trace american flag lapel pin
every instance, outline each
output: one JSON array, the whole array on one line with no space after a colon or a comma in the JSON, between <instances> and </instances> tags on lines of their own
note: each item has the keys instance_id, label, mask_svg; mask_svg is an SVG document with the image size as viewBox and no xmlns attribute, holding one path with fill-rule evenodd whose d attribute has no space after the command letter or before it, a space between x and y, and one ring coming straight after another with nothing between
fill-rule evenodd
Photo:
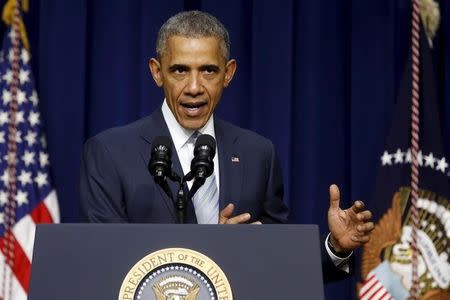
<instances>
[{"instance_id":1,"label":"american flag lapel pin","mask_svg":"<svg viewBox=\"0 0 450 300\"><path fill-rule=\"evenodd\" d=\"M239 163L240 162L239 157L238 157L234 155L231 157L231 162L235 163Z\"/></svg>"}]
</instances>

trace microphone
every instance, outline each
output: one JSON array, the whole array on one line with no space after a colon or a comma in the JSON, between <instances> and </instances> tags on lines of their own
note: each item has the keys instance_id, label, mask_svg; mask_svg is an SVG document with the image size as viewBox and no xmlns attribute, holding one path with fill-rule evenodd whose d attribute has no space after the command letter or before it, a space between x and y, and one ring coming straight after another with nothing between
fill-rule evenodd
<instances>
[{"instance_id":1,"label":"microphone","mask_svg":"<svg viewBox=\"0 0 450 300\"><path fill-rule=\"evenodd\" d=\"M151 157L148 165L148 169L151 175L153 176L156 183L161 186L168 196L173 199L172 193L168 185L166 178L171 176L172 172L172 166L171 155L172 157L171 141L169 137L165 136L157 136L153 141L151 151Z\"/></svg>"},{"instance_id":2,"label":"microphone","mask_svg":"<svg viewBox=\"0 0 450 300\"><path fill-rule=\"evenodd\" d=\"M203 134L198 137L195 144L194 153L194 157L191 163L191 173L195 180L190 191L190 197L192 197L197 191L205 182L207 177L208 177L213 173L214 169L214 164L213 159L215 155L216 151L216 144L215 140L212 136L207 134Z\"/></svg>"}]
</instances>

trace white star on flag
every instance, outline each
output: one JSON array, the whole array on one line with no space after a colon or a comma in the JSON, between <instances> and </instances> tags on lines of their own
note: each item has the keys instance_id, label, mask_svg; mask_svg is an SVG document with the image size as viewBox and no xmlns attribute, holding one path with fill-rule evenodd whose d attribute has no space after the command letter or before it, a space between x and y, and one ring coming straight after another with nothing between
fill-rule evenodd
<instances>
[{"instance_id":1,"label":"white star on flag","mask_svg":"<svg viewBox=\"0 0 450 300\"><path fill-rule=\"evenodd\" d=\"M17 101L19 105L21 105L26 102L26 93L20 90L19 90L17 94Z\"/></svg>"},{"instance_id":2,"label":"white star on flag","mask_svg":"<svg viewBox=\"0 0 450 300\"><path fill-rule=\"evenodd\" d=\"M18 204L19 207L23 205L28 203L28 193L23 191L19 190L16 196L16 200Z\"/></svg>"},{"instance_id":3,"label":"white star on flag","mask_svg":"<svg viewBox=\"0 0 450 300\"><path fill-rule=\"evenodd\" d=\"M22 49L21 53L21 57L23 64L27 64L29 62L30 58L30 56L27 50L26 49Z\"/></svg>"},{"instance_id":4,"label":"white star on flag","mask_svg":"<svg viewBox=\"0 0 450 300\"><path fill-rule=\"evenodd\" d=\"M8 201L8 194L6 192L2 191L0 191L0 202L1 206L4 206Z\"/></svg>"},{"instance_id":5,"label":"white star on flag","mask_svg":"<svg viewBox=\"0 0 450 300\"><path fill-rule=\"evenodd\" d=\"M23 160L25 165L28 167L29 165L34 164L35 160L34 158L35 154L35 153L25 150L23 157L22 155L22 160Z\"/></svg>"},{"instance_id":6,"label":"white star on flag","mask_svg":"<svg viewBox=\"0 0 450 300\"><path fill-rule=\"evenodd\" d=\"M8 112L6 112L2 111L4 112L0 112L0 125L3 125L9 122Z\"/></svg>"},{"instance_id":7,"label":"white star on flag","mask_svg":"<svg viewBox=\"0 0 450 300\"><path fill-rule=\"evenodd\" d=\"M29 172L22 170L20 176L18 178L19 182L20 181L22 186L26 186L24 185L28 184L32 183L31 176L32 175L31 172Z\"/></svg>"},{"instance_id":8,"label":"white star on flag","mask_svg":"<svg viewBox=\"0 0 450 300\"><path fill-rule=\"evenodd\" d=\"M16 124L24 123L24 118L23 111L18 111L15 116L16 118Z\"/></svg>"},{"instance_id":9,"label":"white star on flag","mask_svg":"<svg viewBox=\"0 0 450 300\"><path fill-rule=\"evenodd\" d=\"M438 171L442 171L444 173L448 166L448 162L447 164L446 160L444 156L442 159L437 162L436 170Z\"/></svg>"},{"instance_id":10,"label":"white star on flag","mask_svg":"<svg viewBox=\"0 0 450 300\"><path fill-rule=\"evenodd\" d=\"M40 116L38 112L35 112L31 111L29 117L28 116L29 124L30 122L31 126L35 126L39 124L39 118Z\"/></svg>"},{"instance_id":11,"label":"white star on flag","mask_svg":"<svg viewBox=\"0 0 450 300\"><path fill-rule=\"evenodd\" d=\"M29 147L30 147L34 144L36 143L37 134L36 133L32 131L28 131L27 136L26 134L25 139L27 142Z\"/></svg>"},{"instance_id":12,"label":"white star on flag","mask_svg":"<svg viewBox=\"0 0 450 300\"><path fill-rule=\"evenodd\" d=\"M385 150L382 157L381 158L383 167L385 165L392 165L392 155L391 155L386 151Z\"/></svg>"},{"instance_id":13,"label":"white star on flag","mask_svg":"<svg viewBox=\"0 0 450 300\"><path fill-rule=\"evenodd\" d=\"M425 156L424 157L425 163L425 167L430 166L428 167L434 168L434 164L436 160L433 155L434 154L430 152L429 155Z\"/></svg>"},{"instance_id":14,"label":"white star on flag","mask_svg":"<svg viewBox=\"0 0 450 300\"><path fill-rule=\"evenodd\" d=\"M34 104L32 105L37 106L38 102L38 97L36 91L33 91L30 97L29 96L29 100Z\"/></svg>"},{"instance_id":15,"label":"white star on flag","mask_svg":"<svg viewBox=\"0 0 450 300\"><path fill-rule=\"evenodd\" d=\"M13 77L12 77L13 75L12 70L8 69L4 75L3 74L2 79L6 81L7 84L11 84Z\"/></svg>"},{"instance_id":16,"label":"white star on flag","mask_svg":"<svg viewBox=\"0 0 450 300\"><path fill-rule=\"evenodd\" d=\"M20 69L19 76L20 85L21 84L23 84L27 82L28 80L29 82L29 78L30 72L28 70Z\"/></svg>"},{"instance_id":17,"label":"white star on flag","mask_svg":"<svg viewBox=\"0 0 450 300\"><path fill-rule=\"evenodd\" d=\"M11 101L11 93L7 90L3 90L2 95L3 104L6 105Z\"/></svg>"},{"instance_id":18,"label":"white star on flag","mask_svg":"<svg viewBox=\"0 0 450 300\"><path fill-rule=\"evenodd\" d=\"M40 172L39 171L37 176L36 176L34 180L38 185L40 187L41 187L47 184L48 183L47 178L47 174L45 174Z\"/></svg>"},{"instance_id":19,"label":"white star on flag","mask_svg":"<svg viewBox=\"0 0 450 300\"><path fill-rule=\"evenodd\" d=\"M400 150L402 149L397 149L396 153L394 155L395 163L403 163L403 155L404 155L402 151Z\"/></svg>"},{"instance_id":20,"label":"white star on flag","mask_svg":"<svg viewBox=\"0 0 450 300\"><path fill-rule=\"evenodd\" d=\"M43 168L48 165L49 165L49 158L48 154L44 153L45 152L40 152L39 155L40 166Z\"/></svg>"},{"instance_id":21,"label":"white star on flag","mask_svg":"<svg viewBox=\"0 0 450 300\"><path fill-rule=\"evenodd\" d=\"M8 169L5 169L2 176L0 178L1 181L3 182L4 186L8 186L9 180L9 174Z\"/></svg>"}]
</instances>

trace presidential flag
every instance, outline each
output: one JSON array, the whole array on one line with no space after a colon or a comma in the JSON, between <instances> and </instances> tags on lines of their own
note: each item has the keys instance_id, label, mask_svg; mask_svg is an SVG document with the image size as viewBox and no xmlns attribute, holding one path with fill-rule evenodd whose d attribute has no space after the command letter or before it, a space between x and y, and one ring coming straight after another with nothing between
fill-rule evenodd
<instances>
[{"instance_id":1,"label":"presidential flag","mask_svg":"<svg viewBox=\"0 0 450 300\"><path fill-rule=\"evenodd\" d=\"M49 169L49 157L39 109L39 102L34 83L30 61L30 53L24 45L28 44L19 6L17 1L8 1L3 12L3 20L9 25L4 36L2 50L0 54L0 207L0 297L6 300L16 300L27 299L32 259L32 252L36 223L54 223L59 222L59 211L56 193L51 183Z\"/></svg>"},{"instance_id":2,"label":"presidential flag","mask_svg":"<svg viewBox=\"0 0 450 300\"><path fill-rule=\"evenodd\" d=\"M405 69L390 130L387 138L386 145L379 157L379 171L374 196L371 203L374 208L376 226L369 242L363 248L361 267L362 282L358 292L359 299L394 299L398 300L409 299L411 294L415 294L415 299L450 299L450 173L448 152L444 149L441 118L439 103L440 98L435 79L436 70L431 46L430 28L426 25L427 20L422 14L422 20L425 27L421 27L420 54L420 138L417 160L419 169L419 187L417 204L419 220L417 235L417 266L418 290L413 292L412 239L411 178L411 162L412 158L411 147L411 53ZM430 3L435 7L436 1L422 1L422 4Z\"/></svg>"}]
</instances>

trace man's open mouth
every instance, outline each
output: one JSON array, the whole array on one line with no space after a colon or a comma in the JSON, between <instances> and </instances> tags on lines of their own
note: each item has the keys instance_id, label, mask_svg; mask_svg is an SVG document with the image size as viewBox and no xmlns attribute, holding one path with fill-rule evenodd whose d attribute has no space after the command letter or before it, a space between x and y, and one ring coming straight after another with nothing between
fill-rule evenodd
<instances>
[{"instance_id":1,"label":"man's open mouth","mask_svg":"<svg viewBox=\"0 0 450 300\"><path fill-rule=\"evenodd\" d=\"M179 104L183 107L183 111L185 112L185 114L191 117L197 117L201 115L204 109L206 109L207 105L207 102L201 101L203 102L191 102L181 103Z\"/></svg>"},{"instance_id":2,"label":"man's open mouth","mask_svg":"<svg viewBox=\"0 0 450 300\"><path fill-rule=\"evenodd\" d=\"M197 109L201 107L206 105L208 103L206 102L198 102L196 103L181 103L182 106L188 109Z\"/></svg>"}]
</instances>

